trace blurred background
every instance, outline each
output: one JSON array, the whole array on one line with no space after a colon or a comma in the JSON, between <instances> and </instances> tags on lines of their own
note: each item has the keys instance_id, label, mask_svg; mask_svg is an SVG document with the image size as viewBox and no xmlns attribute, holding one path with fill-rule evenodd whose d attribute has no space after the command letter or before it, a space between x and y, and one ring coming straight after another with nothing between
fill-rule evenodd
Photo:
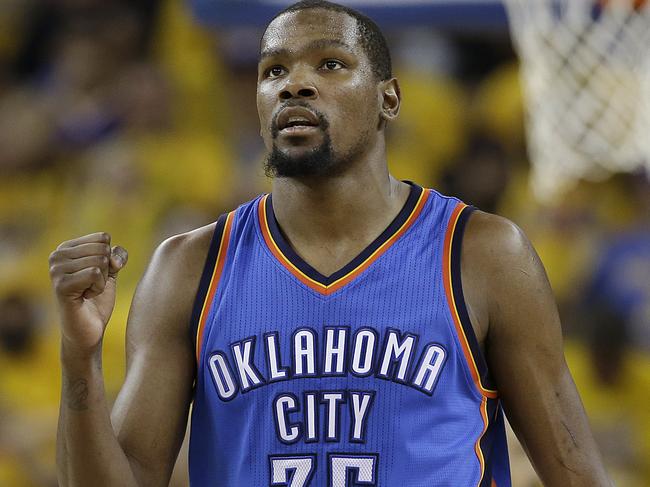
<instances>
[{"instance_id":1,"label":"blurred background","mask_svg":"<svg viewBox=\"0 0 650 487\"><path fill-rule=\"evenodd\" d=\"M129 264L121 274L118 301L103 345L107 395L114 399L124 375L124 335L130 298L155 246L167 237L213 221L221 214L271 187L262 170L263 151L255 105L257 47L263 24L280 7L240 2L159 0L0 0L0 486L55 486L54 447L60 383L57 317L48 277L48 255L60 242L96 231L106 231L130 252ZM395 13L369 8L388 36L404 97L403 114L389 131L390 165L394 175L455 195L480 208L512 219L528 234L546 266L562 315L567 358L610 473L619 486L650 486L650 185L646 172L613 174L596 182L582 182L542 205L534 198L529 182L531 166L526 152L525 113L517 58L510 38L505 12L497 2L456 0ZM522 451L512 446L514 486L539 486ZM172 486L186 486L186 451L181 453Z\"/></svg>"}]
</instances>

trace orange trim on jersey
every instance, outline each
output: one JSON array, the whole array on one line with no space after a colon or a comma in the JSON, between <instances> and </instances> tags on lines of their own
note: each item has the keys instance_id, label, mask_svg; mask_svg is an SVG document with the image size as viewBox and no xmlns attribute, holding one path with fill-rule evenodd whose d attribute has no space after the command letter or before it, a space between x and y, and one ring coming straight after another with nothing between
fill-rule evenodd
<instances>
[{"instance_id":1,"label":"orange trim on jersey","mask_svg":"<svg viewBox=\"0 0 650 487\"><path fill-rule=\"evenodd\" d=\"M401 237L416 220L423 208L430 194L430 190L424 189L421 193L417 202L410 215L399 229L360 264L354 269L345 275L328 285L325 285L311 278L305 274L292 263L283 253L272 237L266 216L266 203L268 198L268 194L262 198L258 207L258 212L261 230L267 246L279 262L286 268L301 282L313 290L325 295L330 295L349 283L366 269L385 252L394 243Z\"/></svg>"},{"instance_id":2,"label":"orange trim on jersey","mask_svg":"<svg viewBox=\"0 0 650 487\"><path fill-rule=\"evenodd\" d=\"M492 478L491 487L498 487L496 481L493 479Z\"/></svg>"},{"instance_id":3,"label":"orange trim on jersey","mask_svg":"<svg viewBox=\"0 0 650 487\"><path fill-rule=\"evenodd\" d=\"M479 461L481 470L481 474L477 486L481 486L485 472L485 461L483 453L480 446L480 443L484 435L488 428L487 403L488 398L484 396L481 401L480 412L484 423L484 427L482 431L475 444L475 451ZM492 483L494 482L492 479Z\"/></svg>"},{"instance_id":4,"label":"orange trim on jersey","mask_svg":"<svg viewBox=\"0 0 650 487\"><path fill-rule=\"evenodd\" d=\"M488 389L482 385L479 371L471 351L468 340L463 328L457 308L452 288L451 265L451 248L454 234L458 220L462 210L468 206L460 202L452 212L445 235L443 257L443 277L445 292L455 327L463 353L467 363L473 380L477 388L482 395L491 398L496 398L498 395L497 391Z\"/></svg>"},{"instance_id":5,"label":"orange trim on jersey","mask_svg":"<svg viewBox=\"0 0 650 487\"><path fill-rule=\"evenodd\" d=\"M204 301L199 320L199 324L197 328L196 351L196 355L197 363L200 359L201 349L206 320L209 313L209 309L215 294L222 273L229 244L231 230L235 212L233 211L228 214L221 239L219 249L211 279L208 292Z\"/></svg>"}]
</instances>

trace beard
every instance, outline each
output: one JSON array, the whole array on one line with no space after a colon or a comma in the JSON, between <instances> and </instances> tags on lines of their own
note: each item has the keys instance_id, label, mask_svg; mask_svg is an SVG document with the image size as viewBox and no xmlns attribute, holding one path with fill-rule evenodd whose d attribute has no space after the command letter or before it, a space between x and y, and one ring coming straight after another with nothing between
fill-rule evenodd
<instances>
[{"instance_id":1,"label":"beard","mask_svg":"<svg viewBox=\"0 0 650 487\"><path fill-rule=\"evenodd\" d=\"M280 177L285 178L325 178L338 176L346 171L363 150L365 137L349 152L342 154L335 154L329 132L329 124L322 114L314 110L305 103L298 102L293 106L303 106L312 109L319 119L319 126L324 134L322 144L298 156L290 156L280 150L275 142L279 134L276 118L273 122L271 130L274 141L272 149L265 160L264 167L266 176L270 178Z\"/></svg>"},{"instance_id":2,"label":"beard","mask_svg":"<svg viewBox=\"0 0 650 487\"><path fill-rule=\"evenodd\" d=\"M267 156L264 167L265 173L268 177L285 177L290 178L331 176L340 171L346 162L338 160L333 154L333 150L330 137L326 133L322 144L299 156L290 156L279 150L274 142L272 152Z\"/></svg>"}]
</instances>

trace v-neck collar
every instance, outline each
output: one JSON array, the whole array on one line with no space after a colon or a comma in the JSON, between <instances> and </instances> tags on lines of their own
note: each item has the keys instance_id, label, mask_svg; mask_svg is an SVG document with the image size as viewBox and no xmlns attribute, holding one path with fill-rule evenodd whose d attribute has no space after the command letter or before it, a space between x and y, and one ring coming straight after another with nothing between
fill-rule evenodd
<instances>
[{"instance_id":1,"label":"v-neck collar","mask_svg":"<svg viewBox=\"0 0 650 487\"><path fill-rule=\"evenodd\" d=\"M280 229L274 214L271 194L266 195L261 198L258 205L258 214L260 226L265 243L276 259L303 283L321 294L328 295L333 293L350 282L360 274L368 267L394 243L412 225L419 215L429 195L429 191L413 183L409 183L411 187L410 193L405 204L398 214L384 231L352 260L340 269L329 276L324 276L301 258L286 241Z\"/></svg>"}]
</instances>

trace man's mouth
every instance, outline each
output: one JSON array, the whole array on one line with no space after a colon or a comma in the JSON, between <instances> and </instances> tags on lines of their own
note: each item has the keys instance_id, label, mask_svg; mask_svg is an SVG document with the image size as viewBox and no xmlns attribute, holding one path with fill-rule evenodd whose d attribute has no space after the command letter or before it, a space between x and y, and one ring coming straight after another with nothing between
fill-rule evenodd
<instances>
[{"instance_id":1,"label":"man's mouth","mask_svg":"<svg viewBox=\"0 0 650 487\"><path fill-rule=\"evenodd\" d=\"M298 106L299 107L291 107L283 109L279 114L277 120L277 124L279 133L285 135L306 135L319 129L320 125L319 117L310 110L306 108Z\"/></svg>"},{"instance_id":2,"label":"man's mouth","mask_svg":"<svg viewBox=\"0 0 650 487\"><path fill-rule=\"evenodd\" d=\"M318 126L302 125L296 125L292 126L288 126L280 131L280 134L287 135L306 135L310 133L318 130Z\"/></svg>"}]
</instances>

